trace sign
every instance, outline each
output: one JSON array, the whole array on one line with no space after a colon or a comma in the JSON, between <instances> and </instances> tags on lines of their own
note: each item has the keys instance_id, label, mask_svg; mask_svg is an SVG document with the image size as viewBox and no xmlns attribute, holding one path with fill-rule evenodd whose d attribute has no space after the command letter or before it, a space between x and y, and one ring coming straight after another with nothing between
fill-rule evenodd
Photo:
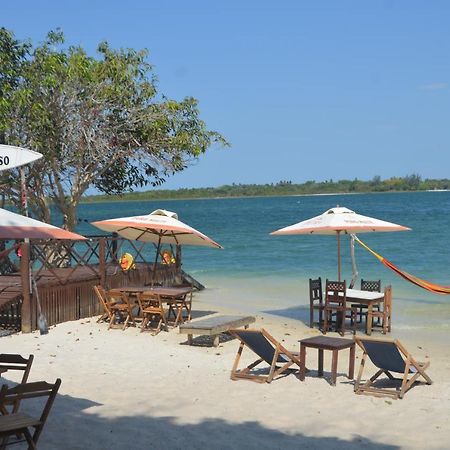
<instances>
[{"instance_id":1,"label":"sign","mask_svg":"<svg viewBox=\"0 0 450 450\"><path fill-rule=\"evenodd\" d=\"M5 145L0 145L0 171L11 169L17 167L28 164L39 159L43 157L43 155L37 152L31 150L13 146Z\"/></svg>"}]
</instances>

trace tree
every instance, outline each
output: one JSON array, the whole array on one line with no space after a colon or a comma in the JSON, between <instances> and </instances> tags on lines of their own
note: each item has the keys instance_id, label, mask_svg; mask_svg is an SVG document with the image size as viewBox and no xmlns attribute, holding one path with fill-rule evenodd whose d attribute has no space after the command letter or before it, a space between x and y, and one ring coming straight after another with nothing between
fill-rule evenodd
<instances>
[{"instance_id":1,"label":"tree","mask_svg":"<svg viewBox=\"0 0 450 450\"><path fill-rule=\"evenodd\" d=\"M53 203L63 216L63 227L73 230L77 221L76 210L81 198L88 188L93 187L106 194L121 194L147 184L155 186L164 182L168 176L185 169L214 144L229 145L224 137L215 131L209 131L200 117L197 100L189 96L179 102L158 94L156 78L151 65L147 61L147 50L113 50L105 41L98 46L98 59L90 56L80 47L64 47L64 35L60 32L50 32L44 42L36 47L18 42L8 30L0 29L0 87L7 85L9 95L3 97L0 113L0 137L4 143L27 147L42 153L45 157L34 164L28 175L27 182L32 193L29 204L35 215L42 220L50 221L50 204ZM12 198L17 198L17 179L10 180ZM12 61L14 70L9 70Z\"/></svg>"}]
</instances>

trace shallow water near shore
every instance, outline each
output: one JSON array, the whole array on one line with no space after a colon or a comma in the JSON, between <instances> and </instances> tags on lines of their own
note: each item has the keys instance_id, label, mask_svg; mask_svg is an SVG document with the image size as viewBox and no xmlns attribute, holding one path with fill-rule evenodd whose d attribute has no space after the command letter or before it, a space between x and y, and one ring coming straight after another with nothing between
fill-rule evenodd
<instances>
[{"instance_id":1,"label":"shallow water near shore","mask_svg":"<svg viewBox=\"0 0 450 450\"><path fill-rule=\"evenodd\" d=\"M322 280L337 278L336 238L332 236L271 236L269 232L317 215L336 205L345 206L361 214L408 226L413 230L407 232L359 234L360 239L402 269L421 278L445 285L450 285L450 225L448 220L450 208L450 192L416 192L414 193L334 195L308 196L132 202L116 202L81 205L79 211L80 225L76 230L83 234L98 234L99 230L87 223L95 220L144 214L160 208L177 212L180 219L201 231L224 246L223 250L192 247L183 247L183 269L207 287L197 298L228 308L251 312L267 312L300 320L306 320L308 304L308 278L321 276ZM450 296L432 294L405 281L385 267L359 245L355 244L357 262L360 279L382 279L382 285L393 284L395 330L429 330L445 336L450 335ZM342 260L342 278L348 280L352 278L349 237L343 235L341 248Z\"/></svg>"}]
</instances>

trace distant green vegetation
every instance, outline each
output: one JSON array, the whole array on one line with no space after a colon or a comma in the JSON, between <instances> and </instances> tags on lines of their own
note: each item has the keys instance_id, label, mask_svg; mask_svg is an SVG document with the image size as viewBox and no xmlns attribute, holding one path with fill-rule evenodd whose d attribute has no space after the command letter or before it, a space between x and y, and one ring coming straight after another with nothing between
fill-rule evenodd
<instances>
[{"instance_id":1,"label":"distant green vegetation","mask_svg":"<svg viewBox=\"0 0 450 450\"><path fill-rule=\"evenodd\" d=\"M422 179L418 174L401 177L394 177L384 180L377 176L369 181L363 181L358 179L333 181L332 179L320 182L311 181L301 184L294 184L290 181L282 181L275 183L259 185L255 184L235 184L216 187L182 189L174 190L156 190L128 193L122 196L114 196L100 195L83 197L83 202L119 201L128 200L150 200L173 199L183 199L231 197L275 196L338 193L398 192L407 191L450 190L450 179Z\"/></svg>"}]
</instances>

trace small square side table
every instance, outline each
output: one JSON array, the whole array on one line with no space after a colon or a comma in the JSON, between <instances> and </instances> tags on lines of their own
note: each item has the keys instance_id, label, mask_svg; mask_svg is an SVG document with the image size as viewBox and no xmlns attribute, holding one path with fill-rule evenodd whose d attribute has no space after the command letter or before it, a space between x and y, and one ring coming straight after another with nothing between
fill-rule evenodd
<instances>
[{"instance_id":1,"label":"small square side table","mask_svg":"<svg viewBox=\"0 0 450 450\"><path fill-rule=\"evenodd\" d=\"M353 340L340 338L336 338L324 336L317 336L298 341L300 342L300 359L301 363L300 372L300 380L304 382L306 370L306 348L309 347L318 349L318 373L319 377L323 377L323 360L324 350L328 350L332 351L331 384L335 386L336 385L338 354L339 350L350 349L349 362L349 369L348 378L353 380L354 376L355 342Z\"/></svg>"}]
</instances>

